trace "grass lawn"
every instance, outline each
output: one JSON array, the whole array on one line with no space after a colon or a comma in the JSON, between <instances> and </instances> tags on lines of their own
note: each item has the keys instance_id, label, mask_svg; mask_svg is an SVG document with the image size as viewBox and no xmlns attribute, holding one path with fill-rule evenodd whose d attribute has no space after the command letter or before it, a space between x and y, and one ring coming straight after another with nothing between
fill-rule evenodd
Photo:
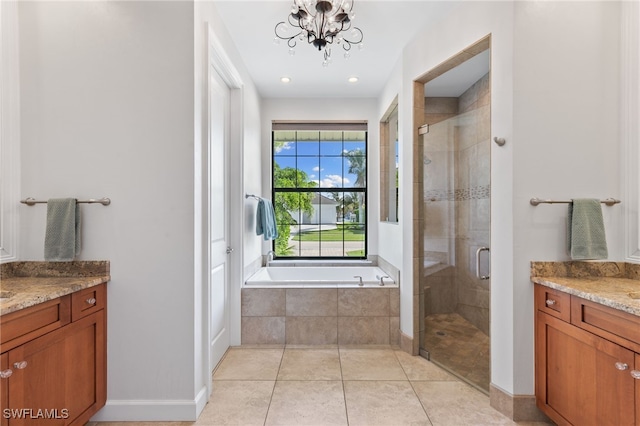
<instances>
[{"instance_id":1,"label":"grass lawn","mask_svg":"<svg viewBox=\"0 0 640 426\"><path fill-rule=\"evenodd\" d=\"M350 251L346 252L347 256L350 257L364 257L364 249L360 250L358 250Z\"/></svg>"},{"instance_id":2,"label":"grass lawn","mask_svg":"<svg viewBox=\"0 0 640 426\"><path fill-rule=\"evenodd\" d=\"M313 231L303 232L293 237L293 241L319 241L321 237L323 241L364 241L364 228L358 228L357 225L351 226L338 225L336 229L320 231Z\"/></svg>"}]
</instances>

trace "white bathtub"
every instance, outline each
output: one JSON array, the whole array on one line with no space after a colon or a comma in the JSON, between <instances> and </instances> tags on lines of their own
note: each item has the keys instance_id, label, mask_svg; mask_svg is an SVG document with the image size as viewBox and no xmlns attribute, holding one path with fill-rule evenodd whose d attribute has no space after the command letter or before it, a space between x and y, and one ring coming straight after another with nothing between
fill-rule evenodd
<instances>
[{"instance_id":1,"label":"white bathtub","mask_svg":"<svg viewBox=\"0 0 640 426\"><path fill-rule=\"evenodd\" d=\"M354 276L361 276L365 287L380 287L380 276L388 276L383 270L374 266L351 266L329 267L308 267L262 267L245 282L245 287L261 288L360 288L359 279ZM399 287L396 283L390 278L384 278L384 287Z\"/></svg>"}]
</instances>

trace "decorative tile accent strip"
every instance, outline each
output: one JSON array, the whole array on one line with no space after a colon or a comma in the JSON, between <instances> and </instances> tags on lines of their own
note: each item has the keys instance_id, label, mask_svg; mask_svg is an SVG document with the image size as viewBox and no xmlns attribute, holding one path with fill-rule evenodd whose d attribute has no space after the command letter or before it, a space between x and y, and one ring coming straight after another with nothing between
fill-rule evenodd
<instances>
[{"instance_id":1,"label":"decorative tile accent strip","mask_svg":"<svg viewBox=\"0 0 640 426\"><path fill-rule=\"evenodd\" d=\"M453 190L425 190L425 199L429 201L462 201L476 199L488 199L491 195L491 189L490 185L483 185L470 188L457 189Z\"/></svg>"}]
</instances>

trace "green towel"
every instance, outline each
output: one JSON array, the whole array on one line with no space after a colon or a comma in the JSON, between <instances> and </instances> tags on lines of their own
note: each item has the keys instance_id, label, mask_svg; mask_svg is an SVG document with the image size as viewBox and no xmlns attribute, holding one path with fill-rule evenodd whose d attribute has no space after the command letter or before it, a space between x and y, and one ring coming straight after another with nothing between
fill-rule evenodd
<instances>
[{"instance_id":1,"label":"green towel","mask_svg":"<svg viewBox=\"0 0 640 426\"><path fill-rule=\"evenodd\" d=\"M47 202L47 214L44 255L46 261L72 261L80 251L80 213L79 206L76 199L72 198L66 198L64 199L49 199Z\"/></svg>"},{"instance_id":2,"label":"green towel","mask_svg":"<svg viewBox=\"0 0 640 426\"><path fill-rule=\"evenodd\" d=\"M607 259L608 255L604 225L600 200L594 199L575 199L569 204L568 221L568 236L567 240L569 252L572 260L586 260Z\"/></svg>"}]
</instances>

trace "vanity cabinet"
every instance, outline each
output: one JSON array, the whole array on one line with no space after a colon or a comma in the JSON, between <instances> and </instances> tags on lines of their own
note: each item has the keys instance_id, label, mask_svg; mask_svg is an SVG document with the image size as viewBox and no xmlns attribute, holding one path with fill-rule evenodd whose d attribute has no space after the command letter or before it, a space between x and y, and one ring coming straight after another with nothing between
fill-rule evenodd
<instances>
[{"instance_id":1,"label":"vanity cabinet","mask_svg":"<svg viewBox=\"0 0 640 426\"><path fill-rule=\"evenodd\" d=\"M536 320L535 349L536 377L536 401L539 408L559 425L598 425L640 425L640 337L640 318L630 314L543 286L535 285Z\"/></svg>"},{"instance_id":2,"label":"vanity cabinet","mask_svg":"<svg viewBox=\"0 0 640 426\"><path fill-rule=\"evenodd\" d=\"M0 401L3 426L38 424L57 425L83 425L106 403L106 320L105 316L106 296L105 285L102 284L0 317L0 324L2 328L0 361L5 378L0 379ZM15 409L28 419L19 419Z\"/></svg>"}]
</instances>

